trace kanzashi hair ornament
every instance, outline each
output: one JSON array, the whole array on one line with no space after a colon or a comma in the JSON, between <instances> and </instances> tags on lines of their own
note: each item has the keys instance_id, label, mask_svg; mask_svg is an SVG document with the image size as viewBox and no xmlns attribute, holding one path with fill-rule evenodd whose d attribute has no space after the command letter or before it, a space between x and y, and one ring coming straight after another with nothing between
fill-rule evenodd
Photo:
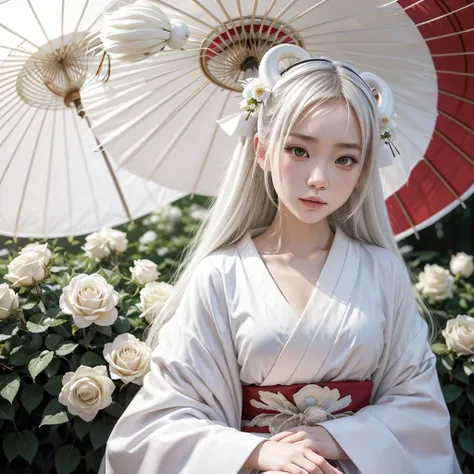
<instances>
[{"instance_id":1,"label":"kanzashi hair ornament","mask_svg":"<svg viewBox=\"0 0 474 474\"><path fill-rule=\"evenodd\" d=\"M325 57L314 58L304 49L295 45L284 44L273 47L262 58L259 68L259 77L240 81L243 85L242 100L239 106L245 111L223 118L217 122L229 136L235 135L247 137L252 137L256 130L256 120L259 105L266 103L271 95L273 86L288 70L307 62L324 61L336 66L343 67L360 77L362 81L367 87L377 104L380 118L381 140L381 146L379 156L379 167L385 167L393 164L393 159L399 152L394 144L396 124L394 118L394 107L393 94L386 82L374 74L369 72L360 73L348 64ZM284 70L280 72L278 66L281 61L288 58L296 59L296 62ZM378 97L377 99L374 94L374 90Z\"/></svg>"}]
</instances>

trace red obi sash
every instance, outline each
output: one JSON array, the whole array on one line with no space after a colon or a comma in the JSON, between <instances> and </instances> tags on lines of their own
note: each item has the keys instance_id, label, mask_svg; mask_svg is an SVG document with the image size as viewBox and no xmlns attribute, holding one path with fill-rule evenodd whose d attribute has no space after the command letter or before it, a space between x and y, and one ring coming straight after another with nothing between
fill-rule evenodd
<instances>
[{"instance_id":1,"label":"red obi sash","mask_svg":"<svg viewBox=\"0 0 474 474\"><path fill-rule=\"evenodd\" d=\"M276 393L280 392L289 401L294 404L293 395L309 384L295 384L293 385L277 385L269 386L247 385L242 385L243 401L242 416L243 420L252 421L257 415L264 414L278 414L277 411L256 408L250 404L250 400L260 401L259 391L271 392ZM335 389L339 390L340 398L351 396L351 403L343 409L333 413L336 414L348 411L355 412L370 404L370 398L373 387L373 382L369 381L342 381L340 382L329 382L313 384L322 388L327 387L331 390ZM255 426L251 427L247 426L242 426L241 431L260 433L269 433L268 427L263 427Z\"/></svg>"}]
</instances>

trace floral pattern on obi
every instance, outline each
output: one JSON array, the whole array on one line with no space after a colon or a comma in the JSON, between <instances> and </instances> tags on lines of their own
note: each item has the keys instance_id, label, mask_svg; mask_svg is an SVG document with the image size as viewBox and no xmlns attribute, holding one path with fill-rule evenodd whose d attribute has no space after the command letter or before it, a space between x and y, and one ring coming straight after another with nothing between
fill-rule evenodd
<instances>
[{"instance_id":1,"label":"floral pattern on obi","mask_svg":"<svg viewBox=\"0 0 474 474\"><path fill-rule=\"evenodd\" d=\"M350 406L352 400L350 395L340 398L340 394L339 390L326 388L311 384L304 387L299 391L293 395L295 405L279 392L275 393L266 391L259 391L260 401L254 399L249 401L253 407L265 410L271 410L278 413L272 414L263 413L258 415L251 421L250 426L269 427L270 434L274 435L285 430L304 425L309 426L314 426L321 422L342 417L353 415L354 413L350 411L334 414Z\"/></svg>"}]
</instances>

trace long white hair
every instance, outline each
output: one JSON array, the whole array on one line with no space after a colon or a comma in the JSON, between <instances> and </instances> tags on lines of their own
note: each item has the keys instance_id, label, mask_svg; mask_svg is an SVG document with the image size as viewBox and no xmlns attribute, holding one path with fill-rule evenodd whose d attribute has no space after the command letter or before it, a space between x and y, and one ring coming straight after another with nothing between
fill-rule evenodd
<instances>
[{"instance_id":1,"label":"long white hair","mask_svg":"<svg viewBox=\"0 0 474 474\"><path fill-rule=\"evenodd\" d=\"M380 116L370 88L357 74L342 66L322 61L303 63L289 70L277 81L266 104L259 107L257 125L257 133L266 150L266 159L270 160L272 170L280 170L279 164L287 137L294 125L322 103L336 99L343 99L354 112L360 124L362 140L363 173L349 199L337 210L328 217L330 227L340 226L344 233L355 240L387 248L403 261L393 235L384 200L377 164L377 156L380 144ZM158 344L158 333L163 326L176 312L195 268L201 260L216 250L234 244L251 229L270 225L277 214L278 197L273 186L271 173L263 171L257 163L253 146L253 138L241 138L235 148L229 162L227 171L221 183L215 200L171 283L174 287L164 307L147 330L146 343L153 348Z\"/></svg>"}]
</instances>

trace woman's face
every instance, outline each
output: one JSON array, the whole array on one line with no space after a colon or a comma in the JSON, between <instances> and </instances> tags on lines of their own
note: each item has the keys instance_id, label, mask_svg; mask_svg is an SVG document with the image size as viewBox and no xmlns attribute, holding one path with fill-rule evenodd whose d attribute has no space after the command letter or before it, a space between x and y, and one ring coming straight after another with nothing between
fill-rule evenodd
<instances>
[{"instance_id":1,"label":"woman's face","mask_svg":"<svg viewBox=\"0 0 474 474\"><path fill-rule=\"evenodd\" d=\"M280 180L277 172L272 171L272 179L283 212L286 208L301 221L310 224L321 221L344 204L356 186L362 171L362 146L360 126L354 113L342 99L327 101L309 114L293 128L286 142L280 164ZM259 164L264 167L263 154L259 154ZM312 199L321 200L320 204L307 202ZM253 145L258 146L258 136Z\"/></svg>"}]
</instances>

